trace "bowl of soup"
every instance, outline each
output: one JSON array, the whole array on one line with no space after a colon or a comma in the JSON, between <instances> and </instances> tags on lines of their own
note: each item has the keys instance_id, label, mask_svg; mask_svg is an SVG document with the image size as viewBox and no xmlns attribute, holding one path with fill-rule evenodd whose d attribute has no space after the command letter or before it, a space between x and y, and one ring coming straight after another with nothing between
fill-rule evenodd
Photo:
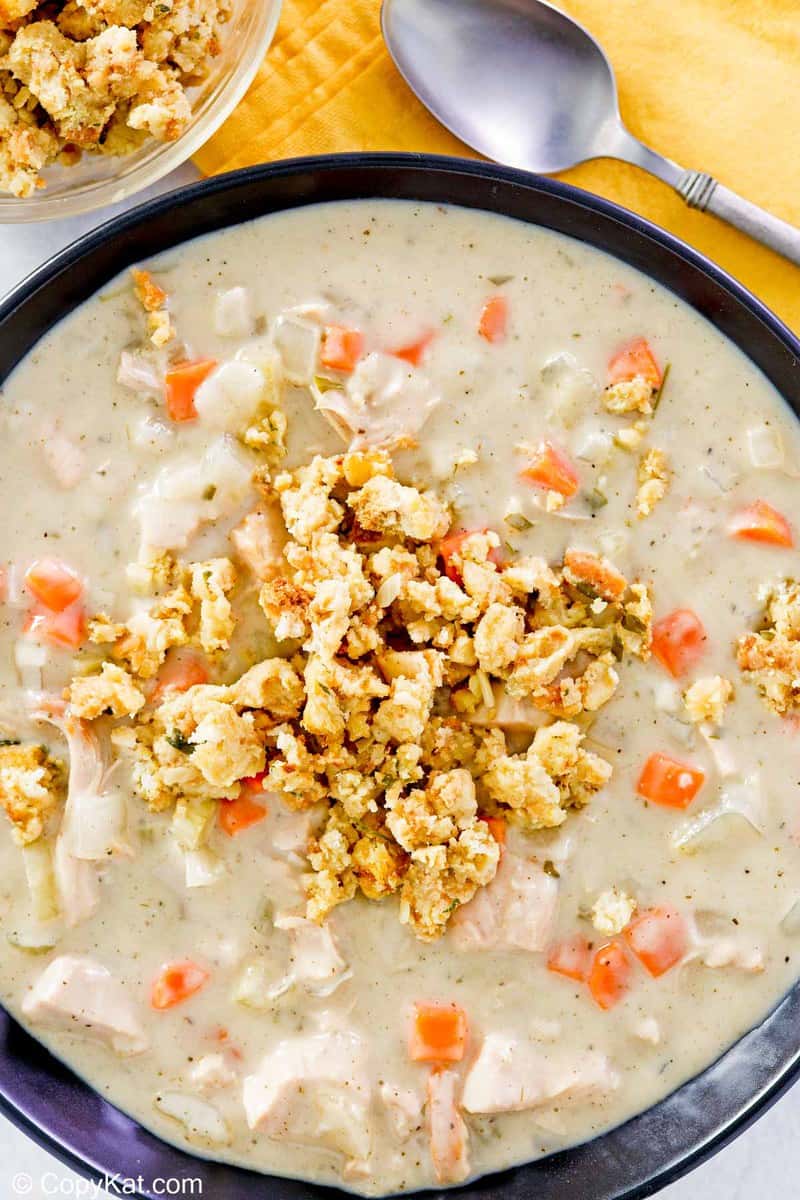
<instances>
[{"instance_id":1,"label":"bowl of soup","mask_svg":"<svg viewBox=\"0 0 800 1200\"><path fill-rule=\"evenodd\" d=\"M195 1178L216 1196L321 1194L330 1186L370 1196L459 1186L465 1195L645 1196L723 1144L787 1087L797 1072L800 816L791 769L800 703L800 596L794 523L800 438L794 412L798 342L739 285L677 240L604 200L515 171L446 159L377 155L304 160L235 173L142 206L63 252L10 296L0 313L3 396L0 495L6 516L0 637L0 707L2 1095L6 1114L85 1174L134 1178L145 1196L167 1178Z\"/></svg>"}]
</instances>

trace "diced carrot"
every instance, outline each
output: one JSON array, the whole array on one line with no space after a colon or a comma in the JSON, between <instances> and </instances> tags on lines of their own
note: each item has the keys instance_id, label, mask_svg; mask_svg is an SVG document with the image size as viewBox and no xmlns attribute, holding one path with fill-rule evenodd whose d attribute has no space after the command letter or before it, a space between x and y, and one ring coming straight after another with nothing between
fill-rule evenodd
<instances>
[{"instance_id":1,"label":"diced carrot","mask_svg":"<svg viewBox=\"0 0 800 1200\"><path fill-rule=\"evenodd\" d=\"M416 340L390 351L391 355L403 360L416 367L420 365L425 355L426 350L436 336L434 331L430 330L423 334Z\"/></svg>"},{"instance_id":2,"label":"diced carrot","mask_svg":"<svg viewBox=\"0 0 800 1200\"><path fill-rule=\"evenodd\" d=\"M564 565L568 577L585 582L595 589L605 600L614 601L619 600L627 589L628 583L625 577L609 562L598 555L569 548L564 555Z\"/></svg>"},{"instance_id":3,"label":"diced carrot","mask_svg":"<svg viewBox=\"0 0 800 1200\"><path fill-rule=\"evenodd\" d=\"M456 556L460 555L463 544L466 538L476 533L487 533L487 528L482 529L458 530L451 533L439 541L438 550L439 557L443 560L446 575L461 586L463 581L461 572L457 563L453 561ZM488 557L498 568L504 564L501 550L499 546L491 548Z\"/></svg>"},{"instance_id":4,"label":"diced carrot","mask_svg":"<svg viewBox=\"0 0 800 1200\"><path fill-rule=\"evenodd\" d=\"M161 1011L169 1009L187 1000L204 986L210 977L209 971L191 960L183 960L164 964L152 982L150 996L151 1008Z\"/></svg>"},{"instance_id":5,"label":"diced carrot","mask_svg":"<svg viewBox=\"0 0 800 1200\"><path fill-rule=\"evenodd\" d=\"M587 981L592 963L592 948L586 939L577 933L572 938L554 945L549 952L547 963L547 968L551 971L577 981Z\"/></svg>"},{"instance_id":6,"label":"diced carrot","mask_svg":"<svg viewBox=\"0 0 800 1200\"><path fill-rule=\"evenodd\" d=\"M609 384L614 384L642 376L656 388L660 387L663 377L663 373L647 340L640 337L627 344L614 354L608 364L607 378Z\"/></svg>"},{"instance_id":7,"label":"diced carrot","mask_svg":"<svg viewBox=\"0 0 800 1200\"><path fill-rule=\"evenodd\" d=\"M468 1135L465 1123L456 1101L458 1077L454 1071L435 1067L429 1075L427 1087L427 1108L430 1136L430 1153L437 1179L442 1184L462 1182L469 1173L469 1164L467 1151Z\"/></svg>"},{"instance_id":8,"label":"diced carrot","mask_svg":"<svg viewBox=\"0 0 800 1200\"><path fill-rule=\"evenodd\" d=\"M220 805L218 819L220 827L229 837L235 836L263 820L267 815L267 808L263 805L255 803L248 795L241 795L233 800L223 800Z\"/></svg>"},{"instance_id":9,"label":"diced carrot","mask_svg":"<svg viewBox=\"0 0 800 1200\"><path fill-rule=\"evenodd\" d=\"M792 528L787 519L777 510L764 500L758 499L735 514L728 526L728 531L730 535L739 539L759 542L788 548L794 546L794 537Z\"/></svg>"},{"instance_id":10,"label":"diced carrot","mask_svg":"<svg viewBox=\"0 0 800 1200\"><path fill-rule=\"evenodd\" d=\"M34 606L28 611L23 627L23 632L34 640L63 649L74 649L82 645L86 636L86 615L84 607L81 603L76 603L58 613L41 606Z\"/></svg>"},{"instance_id":11,"label":"diced carrot","mask_svg":"<svg viewBox=\"0 0 800 1200\"><path fill-rule=\"evenodd\" d=\"M187 653L180 653L169 657L158 673L156 685L150 697L150 703L159 704L169 692L184 692L193 686L207 683L209 679L209 672L203 659L198 655Z\"/></svg>"},{"instance_id":12,"label":"diced carrot","mask_svg":"<svg viewBox=\"0 0 800 1200\"><path fill-rule=\"evenodd\" d=\"M479 335L492 344L503 342L506 338L508 317L508 301L504 295L495 295L484 304L480 316L478 328Z\"/></svg>"},{"instance_id":13,"label":"diced carrot","mask_svg":"<svg viewBox=\"0 0 800 1200\"><path fill-rule=\"evenodd\" d=\"M707 638L706 630L697 615L691 609L677 609L658 620L654 625L652 632L652 651L654 656L674 678L679 678L687 673L705 653Z\"/></svg>"},{"instance_id":14,"label":"diced carrot","mask_svg":"<svg viewBox=\"0 0 800 1200\"><path fill-rule=\"evenodd\" d=\"M25 582L29 590L38 601L53 612L61 612L77 601L82 595L83 585L77 574L66 564L57 559L46 558L35 561L25 573Z\"/></svg>"},{"instance_id":15,"label":"diced carrot","mask_svg":"<svg viewBox=\"0 0 800 1200\"><path fill-rule=\"evenodd\" d=\"M596 1003L604 1010L609 1010L622 1000L628 990L631 965L623 947L617 942L611 942L597 950L593 956L587 980L590 991Z\"/></svg>"},{"instance_id":16,"label":"diced carrot","mask_svg":"<svg viewBox=\"0 0 800 1200\"><path fill-rule=\"evenodd\" d=\"M265 791L264 783L268 773L267 769L253 776L244 778L240 780L241 789L245 789L253 793L259 793Z\"/></svg>"},{"instance_id":17,"label":"diced carrot","mask_svg":"<svg viewBox=\"0 0 800 1200\"><path fill-rule=\"evenodd\" d=\"M163 308L167 300L167 292L157 284L149 271L132 267L131 273L134 281L134 288L138 299L146 312L153 312Z\"/></svg>"},{"instance_id":18,"label":"diced carrot","mask_svg":"<svg viewBox=\"0 0 800 1200\"><path fill-rule=\"evenodd\" d=\"M194 400L197 389L217 366L217 359L199 359L176 364L167 371L165 378L165 399L168 415L174 422L183 422L195 419L197 415Z\"/></svg>"},{"instance_id":19,"label":"diced carrot","mask_svg":"<svg viewBox=\"0 0 800 1200\"><path fill-rule=\"evenodd\" d=\"M409 1056L413 1061L445 1063L461 1061L464 1055L467 1038L467 1020L465 1012L458 1005L417 1002L414 1007L414 1016L409 1038Z\"/></svg>"},{"instance_id":20,"label":"diced carrot","mask_svg":"<svg viewBox=\"0 0 800 1200\"><path fill-rule=\"evenodd\" d=\"M569 459L550 443L545 441L541 443L534 457L528 466L520 472L520 478L539 487L556 492L568 498L572 497L577 491L579 486L579 478Z\"/></svg>"},{"instance_id":21,"label":"diced carrot","mask_svg":"<svg viewBox=\"0 0 800 1200\"><path fill-rule=\"evenodd\" d=\"M652 976L659 977L678 963L685 955L688 943L688 932L685 919L677 909L667 906L661 906L641 912L626 928L623 935L633 952Z\"/></svg>"},{"instance_id":22,"label":"diced carrot","mask_svg":"<svg viewBox=\"0 0 800 1200\"><path fill-rule=\"evenodd\" d=\"M672 808L683 809L687 808L699 791L705 779L705 773L700 769L672 758L665 754L658 752L651 755L645 764L636 785L637 794L653 803Z\"/></svg>"},{"instance_id":23,"label":"diced carrot","mask_svg":"<svg viewBox=\"0 0 800 1200\"><path fill-rule=\"evenodd\" d=\"M358 330L335 325L325 327L320 360L323 366L343 372L352 372L363 354L364 344L364 335Z\"/></svg>"},{"instance_id":24,"label":"diced carrot","mask_svg":"<svg viewBox=\"0 0 800 1200\"><path fill-rule=\"evenodd\" d=\"M479 819L487 825L492 836L499 845L505 845L507 831L506 822L504 817L479 814Z\"/></svg>"}]
</instances>

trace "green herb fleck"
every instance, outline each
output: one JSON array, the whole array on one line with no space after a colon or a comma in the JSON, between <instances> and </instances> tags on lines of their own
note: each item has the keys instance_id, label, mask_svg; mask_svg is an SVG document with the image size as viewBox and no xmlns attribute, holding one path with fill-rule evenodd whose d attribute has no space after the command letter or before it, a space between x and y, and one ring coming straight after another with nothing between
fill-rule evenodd
<instances>
[{"instance_id":1,"label":"green herb fleck","mask_svg":"<svg viewBox=\"0 0 800 1200\"><path fill-rule=\"evenodd\" d=\"M544 872L549 876L556 879L560 878L560 873L556 867L552 860L546 860L543 865Z\"/></svg>"},{"instance_id":2,"label":"green herb fleck","mask_svg":"<svg viewBox=\"0 0 800 1200\"><path fill-rule=\"evenodd\" d=\"M166 738L168 744L178 751L188 755L193 753L196 747L193 743L183 736L180 732L176 730Z\"/></svg>"},{"instance_id":3,"label":"green herb fleck","mask_svg":"<svg viewBox=\"0 0 800 1200\"><path fill-rule=\"evenodd\" d=\"M596 488L584 496L588 507L594 511L598 511L608 504L608 498L600 489Z\"/></svg>"},{"instance_id":4,"label":"green herb fleck","mask_svg":"<svg viewBox=\"0 0 800 1200\"><path fill-rule=\"evenodd\" d=\"M489 276L487 280L495 286L501 286L511 281L515 278L513 274L496 274L498 275Z\"/></svg>"},{"instance_id":5,"label":"green herb fleck","mask_svg":"<svg viewBox=\"0 0 800 1200\"><path fill-rule=\"evenodd\" d=\"M519 532L523 532L532 528L533 524L523 513L514 512L508 514L504 517L504 521L513 529Z\"/></svg>"},{"instance_id":6,"label":"green herb fleck","mask_svg":"<svg viewBox=\"0 0 800 1200\"><path fill-rule=\"evenodd\" d=\"M210 501L214 499L218 488L213 484L209 484L204 490L202 494L203 500Z\"/></svg>"},{"instance_id":7,"label":"green herb fleck","mask_svg":"<svg viewBox=\"0 0 800 1200\"><path fill-rule=\"evenodd\" d=\"M323 394L331 390L341 390L341 382L321 375L314 375L314 384L318 391Z\"/></svg>"},{"instance_id":8,"label":"green herb fleck","mask_svg":"<svg viewBox=\"0 0 800 1200\"><path fill-rule=\"evenodd\" d=\"M652 409L654 415L661 401L662 397L671 369L671 363L667 362L664 369L660 385L652 402Z\"/></svg>"}]
</instances>

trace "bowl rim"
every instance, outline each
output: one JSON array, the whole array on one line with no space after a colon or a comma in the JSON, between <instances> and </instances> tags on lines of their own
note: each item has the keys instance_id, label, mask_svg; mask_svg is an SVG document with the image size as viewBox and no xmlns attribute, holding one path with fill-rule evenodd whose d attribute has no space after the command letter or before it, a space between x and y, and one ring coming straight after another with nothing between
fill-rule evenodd
<instances>
[{"instance_id":1,"label":"bowl rim","mask_svg":"<svg viewBox=\"0 0 800 1200\"><path fill-rule=\"evenodd\" d=\"M565 183L484 162L424 154L352 153L285 160L228 173L148 200L81 237L27 276L0 304L0 385L44 333L126 266L182 242L267 214L331 200L396 198L444 203L512 216L571 235L633 265L682 298L715 325L772 383L800 416L800 340L736 279L678 238L619 205ZM653 1106L582 1144L448 1190L426 1190L424 1196L514 1200L575 1200L643 1200L711 1156L767 1110L800 1077L800 979L766 1015L715 1061ZM202 1173L215 1198L234 1200L261 1194L275 1200L342 1197L338 1189L263 1174L191 1154L165 1142L103 1099L0 1009L0 1111L41 1146L84 1176L100 1183L118 1171L121 1156L135 1178L134 1165L155 1162L182 1176ZM529 204L542 209L540 216L520 216ZM136 1194L149 1199L157 1194L143 1183ZM84 1143L69 1123L76 1120Z\"/></svg>"}]
</instances>

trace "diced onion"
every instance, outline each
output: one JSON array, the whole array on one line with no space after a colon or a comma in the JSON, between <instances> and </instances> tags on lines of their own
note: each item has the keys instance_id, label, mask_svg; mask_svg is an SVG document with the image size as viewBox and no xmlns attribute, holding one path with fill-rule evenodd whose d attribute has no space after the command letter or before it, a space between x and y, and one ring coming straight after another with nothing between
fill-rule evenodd
<instances>
[{"instance_id":1,"label":"diced onion","mask_svg":"<svg viewBox=\"0 0 800 1200\"><path fill-rule=\"evenodd\" d=\"M187 888L206 887L217 883L226 873L226 868L222 859L207 847L202 847L184 852L185 876L185 884Z\"/></svg>"},{"instance_id":2,"label":"diced onion","mask_svg":"<svg viewBox=\"0 0 800 1200\"><path fill-rule=\"evenodd\" d=\"M275 999L292 984L291 978L277 983L273 965L267 958L260 957L251 959L244 967L236 983L233 995L234 1000L241 1005L259 1011L268 1011L273 1008Z\"/></svg>"},{"instance_id":3,"label":"diced onion","mask_svg":"<svg viewBox=\"0 0 800 1200\"><path fill-rule=\"evenodd\" d=\"M194 401L199 419L210 427L224 432L237 433L252 420L265 396L266 379L260 368L253 364L235 360L223 363L206 378L196 390Z\"/></svg>"},{"instance_id":4,"label":"diced onion","mask_svg":"<svg viewBox=\"0 0 800 1200\"><path fill-rule=\"evenodd\" d=\"M20 682L23 689L30 691L37 691L42 689L42 671L47 661L48 655L47 648L26 638L20 638L15 642L14 649L15 664L19 673Z\"/></svg>"},{"instance_id":5,"label":"diced onion","mask_svg":"<svg viewBox=\"0 0 800 1200\"><path fill-rule=\"evenodd\" d=\"M784 452L782 439L779 431L768 425L750 427L747 431L748 450L750 461L753 467L760 469L778 469L784 465Z\"/></svg>"},{"instance_id":6,"label":"diced onion","mask_svg":"<svg viewBox=\"0 0 800 1200\"><path fill-rule=\"evenodd\" d=\"M579 366L574 356L568 353L559 353L548 359L544 364L539 375L547 406L547 416L549 420L558 420L567 428L571 427L581 415L585 413L593 401L598 390L596 381L589 371Z\"/></svg>"},{"instance_id":7,"label":"diced onion","mask_svg":"<svg viewBox=\"0 0 800 1200\"><path fill-rule=\"evenodd\" d=\"M273 323L271 331L272 342L280 354L285 376L288 382L304 385L311 384L315 373L321 340L321 333L319 325L290 314L281 314Z\"/></svg>"},{"instance_id":8,"label":"diced onion","mask_svg":"<svg viewBox=\"0 0 800 1200\"><path fill-rule=\"evenodd\" d=\"M212 800L189 799L179 803L176 807L172 823L172 830L178 844L183 850L197 850L204 844L216 818L219 802Z\"/></svg>"},{"instance_id":9,"label":"diced onion","mask_svg":"<svg viewBox=\"0 0 800 1200\"><path fill-rule=\"evenodd\" d=\"M249 293L245 287L237 286L218 294L214 310L214 329L219 336L231 338L242 338L250 336L253 330L253 318Z\"/></svg>"},{"instance_id":10,"label":"diced onion","mask_svg":"<svg viewBox=\"0 0 800 1200\"><path fill-rule=\"evenodd\" d=\"M159 394L163 386L163 371L153 358L140 354L122 350L117 373L117 382L134 391L146 394Z\"/></svg>"}]
</instances>

